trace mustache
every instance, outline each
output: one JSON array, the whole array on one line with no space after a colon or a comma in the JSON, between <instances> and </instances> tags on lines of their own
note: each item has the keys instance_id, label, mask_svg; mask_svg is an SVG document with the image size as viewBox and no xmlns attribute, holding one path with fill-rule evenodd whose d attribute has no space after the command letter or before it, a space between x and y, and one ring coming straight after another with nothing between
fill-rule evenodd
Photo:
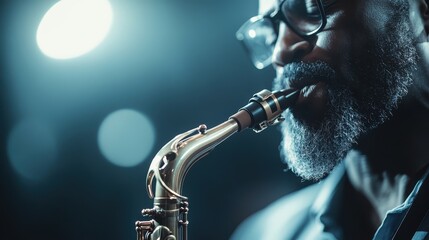
<instances>
[{"instance_id":1,"label":"mustache","mask_svg":"<svg viewBox=\"0 0 429 240\"><path fill-rule=\"evenodd\" d=\"M288 88L292 86L299 86L310 85L322 81L328 84L331 84L336 81L336 73L334 69L329 66L326 62L320 61L308 63L302 62L295 62L285 65L283 68L282 74L276 76L273 82L273 90L280 90Z\"/></svg>"}]
</instances>

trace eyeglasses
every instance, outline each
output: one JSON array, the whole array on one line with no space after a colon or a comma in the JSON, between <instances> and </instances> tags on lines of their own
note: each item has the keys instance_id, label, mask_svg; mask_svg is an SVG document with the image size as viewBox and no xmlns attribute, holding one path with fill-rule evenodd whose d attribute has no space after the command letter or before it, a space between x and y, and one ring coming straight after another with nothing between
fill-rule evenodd
<instances>
[{"instance_id":1,"label":"eyeglasses","mask_svg":"<svg viewBox=\"0 0 429 240\"><path fill-rule=\"evenodd\" d=\"M244 46L256 68L262 69L271 64L271 57L273 53L274 46L278 37L278 29L280 21L284 22L292 30L301 37L308 37L316 34L323 30L327 22L326 18L325 9L335 3L335 1L329 0L283 0L279 5L277 10L267 15L261 15L253 17L243 24L237 32L236 37Z\"/></svg>"}]
</instances>

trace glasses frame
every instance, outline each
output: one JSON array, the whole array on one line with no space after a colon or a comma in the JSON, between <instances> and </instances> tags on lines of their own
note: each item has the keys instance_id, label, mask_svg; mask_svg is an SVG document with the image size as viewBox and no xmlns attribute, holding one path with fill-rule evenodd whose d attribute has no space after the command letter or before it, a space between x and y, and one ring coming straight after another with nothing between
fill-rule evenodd
<instances>
[{"instance_id":1,"label":"glasses frame","mask_svg":"<svg viewBox=\"0 0 429 240\"><path fill-rule=\"evenodd\" d=\"M324 30L326 26L327 22L327 18L325 10L335 4L338 0L328 0L328 3L323 3L324 0L316 0L317 6L321 16L321 24L315 29L309 32L305 32L297 29L294 25L287 20L286 15L282 10L283 5L287 0L282 0L278 5L275 11L268 13L264 15L260 14L252 17L243 24L236 33L236 37L242 44L245 50L248 54L252 61L254 66L258 69L262 69L266 67L271 64L271 59L258 59L257 55L252 52L252 46L247 43L243 28L244 29L247 28L251 25L257 22L264 20L268 22L272 25L275 36L273 47L278 39L279 35L279 31L278 27L280 22L284 22L288 28L290 28L294 33L303 38L308 38Z\"/></svg>"},{"instance_id":2,"label":"glasses frame","mask_svg":"<svg viewBox=\"0 0 429 240\"><path fill-rule=\"evenodd\" d=\"M302 37L308 37L316 34L323 30L327 23L327 20L325 12L325 7L328 7L332 5L335 1L329 4L325 5L322 2L322 0L316 0L319 11L320 11L321 17L322 22L318 28L314 30L307 33L302 32L299 30L292 24L288 21L285 15L282 11L282 7L284 3L289 0L282 0L278 6L277 10L273 12L266 15L262 15L262 18L268 19L268 20L272 21L273 25L279 21L283 22L291 29L297 34Z\"/></svg>"}]
</instances>

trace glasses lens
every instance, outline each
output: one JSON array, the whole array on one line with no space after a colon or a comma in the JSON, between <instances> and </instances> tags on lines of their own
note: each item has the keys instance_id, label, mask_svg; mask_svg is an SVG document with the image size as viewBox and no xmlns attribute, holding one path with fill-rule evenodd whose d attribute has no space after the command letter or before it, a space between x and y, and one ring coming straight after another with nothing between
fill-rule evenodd
<instances>
[{"instance_id":1,"label":"glasses lens","mask_svg":"<svg viewBox=\"0 0 429 240\"><path fill-rule=\"evenodd\" d=\"M323 20L321 11L319 6L316 0L286 0L282 5L282 11L288 23L297 31L301 34L306 35L318 30L322 25Z\"/></svg>"},{"instance_id":2,"label":"glasses lens","mask_svg":"<svg viewBox=\"0 0 429 240\"><path fill-rule=\"evenodd\" d=\"M276 41L277 37L272 21L266 18L258 16L253 18L248 21L237 31L236 36L239 41L243 44L246 50L249 54L254 65L259 69L261 69L267 66L271 63L271 58L273 51L274 45Z\"/></svg>"}]
</instances>

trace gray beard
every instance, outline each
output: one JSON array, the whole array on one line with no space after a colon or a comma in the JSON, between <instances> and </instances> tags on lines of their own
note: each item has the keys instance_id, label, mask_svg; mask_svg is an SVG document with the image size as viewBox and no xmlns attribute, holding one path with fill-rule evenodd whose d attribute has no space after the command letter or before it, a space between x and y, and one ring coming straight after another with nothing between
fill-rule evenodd
<instances>
[{"instance_id":1,"label":"gray beard","mask_svg":"<svg viewBox=\"0 0 429 240\"><path fill-rule=\"evenodd\" d=\"M350 98L350 93L348 89L339 89L335 90L329 89L328 93L330 101L326 115L324 119L318 127L311 127L295 118L293 114L288 110L285 114L285 122L280 126L283 134L283 140L280 147L282 156L285 161L291 170L304 179L311 179L316 180L322 178L334 168L341 160L347 151L351 148L357 137L363 131L362 122L362 115L357 111L354 99Z\"/></svg>"},{"instance_id":2,"label":"gray beard","mask_svg":"<svg viewBox=\"0 0 429 240\"><path fill-rule=\"evenodd\" d=\"M368 50L366 55L358 56L356 61L349 63L352 73L345 79L339 79L336 72L324 62L308 63L293 63L285 66L284 74L274 80L274 89L277 90L286 88L285 78L305 78L309 77L321 79L327 83L328 89L328 109L322 121L315 126L299 119L289 110L284 113L285 120L281 127L283 138L280 147L281 156L291 170L299 176L307 180L319 180L325 176L340 162L356 142L359 136L378 126L391 116L393 110L397 107L399 100L407 94L407 90L412 82L411 76L416 64L417 54L413 45L408 17L408 6L398 0L397 12L392 15L395 16L390 23L391 30L387 36L379 36L369 46L365 46Z\"/></svg>"}]
</instances>

